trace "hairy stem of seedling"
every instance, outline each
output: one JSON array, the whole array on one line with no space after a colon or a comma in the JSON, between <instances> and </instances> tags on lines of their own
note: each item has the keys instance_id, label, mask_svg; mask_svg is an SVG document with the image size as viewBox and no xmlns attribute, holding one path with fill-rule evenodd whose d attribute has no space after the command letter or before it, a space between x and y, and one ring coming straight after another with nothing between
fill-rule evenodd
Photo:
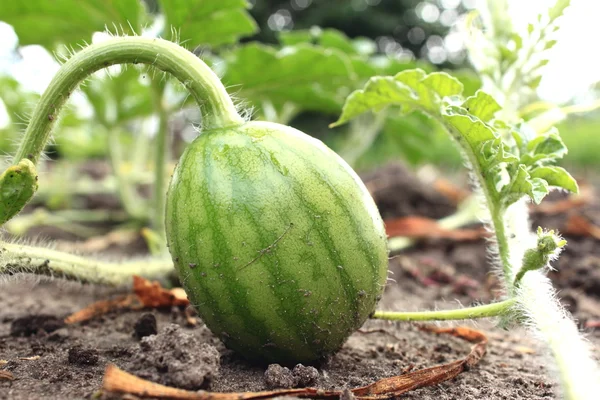
<instances>
[{"instance_id":1,"label":"hairy stem of seedling","mask_svg":"<svg viewBox=\"0 0 600 400\"><path fill-rule=\"evenodd\" d=\"M423 321L460 320L501 316L514 312L514 307L517 303L516 299L513 298L491 304L452 310L427 311L419 312L404 312L376 311L371 318L377 319L381 319L397 321Z\"/></svg>"},{"instance_id":2,"label":"hairy stem of seedling","mask_svg":"<svg viewBox=\"0 0 600 400\"><path fill-rule=\"evenodd\" d=\"M207 129L240 125L244 122L242 117L238 114L234 105L226 90L214 72L192 53L169 41L139 37L120 37L91 45L78 52L62 65L36 106L22 142L14 159L14 164L25 158L37 163L64 104L79 83L95 72L110 65L130 63L135 64L146 64L172 75L182 83L199 105L202 115L203 128Z\"/></svg>"},{"instance_id":3,"label":"hairy stem of seedling","mask_svg":"<svg viewBox=\"0 0 600 400\"><path fill-rule=\"evenodd\" d=\"M170 259L158 259L134 261L115 263L95 261L55 250L45 248L0 242L0 275L7 276L21 274L31 274L59 278L81 282L118 286L130 283L134 274L150 279L165 280L174 270Z\"/></svg>"},{"instance_id":4,"label":"hairy stem of seedling","mask_svg":"<svg viewBox=\"0 0 600 400\"><path fill-rule=\"evenodd\" d=\"M530 321L531 328L547 343L555 361L564 397L571 400L590 400L598 398L600 387L600 370L592 356L589 345L580 333L576 324L556 299L556 294L548 278L539 271L530 271L522 277L521 283L517 291L518 305Z\"/></svg>"}]
</instances>

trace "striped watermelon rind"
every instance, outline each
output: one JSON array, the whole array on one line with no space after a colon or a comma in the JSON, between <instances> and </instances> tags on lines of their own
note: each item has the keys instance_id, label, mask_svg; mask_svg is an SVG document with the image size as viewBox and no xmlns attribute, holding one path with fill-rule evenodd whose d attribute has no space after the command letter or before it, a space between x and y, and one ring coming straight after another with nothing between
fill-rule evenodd
<instances>
[{"instance_id":1,"label":"striped watermelon rind","mask_svg":"<svg viewBox=\"0 0 600 400\"><path fill-rule=\"evenodd\" d=\"M354 171L336 154L319 141L293 128L266 122L249 122L238 127L203 132L185 151L173 175L168 194L166 220L168 243L181 283L204 322L227 346L250 360L285 363L314 362L339 349L352 332L359 328L373 311L383 290L387 274L388 254L384 225L372 198Z\"/></svg>"}]
</instances>

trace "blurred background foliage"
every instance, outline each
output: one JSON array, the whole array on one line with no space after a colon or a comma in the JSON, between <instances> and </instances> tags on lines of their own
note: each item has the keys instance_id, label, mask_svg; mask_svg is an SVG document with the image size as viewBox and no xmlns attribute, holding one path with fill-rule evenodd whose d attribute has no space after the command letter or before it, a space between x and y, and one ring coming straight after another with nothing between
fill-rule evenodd
<instances>
[{"instance_id":1,"label":"blurred background foliage","mask_svg":"<svg viewBox=\"0 0 600 400\"><path fill-rule=\"evenodd\" d=\"M338 118L345 98L374 75L393 75L405 69L418 67L427 71L449 70L464 84L466 96L474 93L490 75L477 62L512 65L524 38L514 34L505 12L506 0L492 1L497 38L487 39L491 47L469 52L464 29L478 3L474 0L148 0L105 1L101 0L30 0L26 2L0 2L0 153L11 154L36 100L58 68L59 62L83 44L104 40L110 35L135 34L178 41L201 57L217 72L232 95L250 117L292 125L326 142L359 171L372 169L389 160L402 160L416 167L428 162L448 171L461 168L461 158L444 132L426 117L417 113L402 117L392 112L365 116L341 128L329 129L327 125ZM69 110L63 115L48 155L59 161L52 169L62 174L95 158L109 160L113 172L92 190L117 193L128 216L143 225L152 219L152 200L140 195L162 172L161 159L153 149L160 140L168 145L170 166L186 144L198 135L199 114L179 84L146 67L114 67L99 72L85 83L70 102ZM566 162L582 167L598 165L600 114L594 112L563 121L559 127L571 152ZM57 184L55 179L44 179L37 200L52 208L73 207L77 195L91 192L90 182L74 177ZM524 84L517 82L516 89L528 86L534 107L539 76L532 74ZM551 104L534 110L527 118L548 119L544 112L565 110ZM552 39L540 44L552 48Z\"/></svg>"},{"instance_id":2,"label":"blurred background foliage","mask_svg":"<svg viewBox=\"0 0 600 400\"><path fill-rule=\"evenodd\" d=\"M214 66L232 92L256 117L295 125L324 140L337 150L343 149L346 128L330 131L326 126L340 113L344 98L371 76L393 74L417 66L429 70L440 68L464 69L460 73L472 93L480 86L476 75L468 72L464 47L451 28L472 5L471 1L365 0L339 1L301 0L271 1L217 1L131 0L107 3L99 0L46 2L39 0L20 4L3 2L0 6L0 20L12 25L19 39L12 56L17 60L23 46L40 45L60 57L66 52L64 45L74 48L83 43L92 41L93 33L105 30L118 34L144 33L179 40ZM118 74L114 68L108 80L102 73L83 87L82 103L88 103L86 117L80 118L80 133L63 123L56 136L58 144L55 155L74 158L101 157L110 151L104 137L106 131L125 126L129 130L154 114L146 82L140 82L141 69L129 68ZM388 158L403 158L412 163L427 161L458 163L459 158L448 145L445 135L421 116L401 119L390 117L373 133L362 153L352 155L352 164L368 168ZM3 127L0 151L8 152L36 99L36 94L8 84L7 77L0 88L0 98L4 101L11 123ZM175 95L167 97L171 111L181 110L184 100L174 87ZM430 145L425 152L422 145L429 143L433 134L438 145L433 153ZM194 135L194 129L184 129L184 137L189 141ZM180 113L178 118L195 117L192 112ZM295 47L295 53L281 49L285 46ZM17 93L21 96L17 107L14 100Z\"/></svg>"}]
</instances>

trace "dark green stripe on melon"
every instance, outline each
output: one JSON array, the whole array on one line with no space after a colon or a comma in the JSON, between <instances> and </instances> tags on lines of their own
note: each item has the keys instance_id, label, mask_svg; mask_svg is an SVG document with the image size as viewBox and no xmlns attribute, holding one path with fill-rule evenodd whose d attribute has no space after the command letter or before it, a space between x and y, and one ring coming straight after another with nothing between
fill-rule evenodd
<instances>
[{"instance_id":1,"label":"dark green stripe on melon","mask_svg":"<svg viewBox=\"0 0 600 400\"><path fill-rule=\"evenodd\" d=\"M250 359L279 363L312 362L339 349L350 334L360 326L374 309L387 275L387 248L383 224L373 201L358 177L339 157L320 142L294 129L271 123L251 122L240 127L203 132L185 151L172 178L167 203L167 233L170 249L183 286L207 326L231 348Z\"/></svg>"}]
</instances>

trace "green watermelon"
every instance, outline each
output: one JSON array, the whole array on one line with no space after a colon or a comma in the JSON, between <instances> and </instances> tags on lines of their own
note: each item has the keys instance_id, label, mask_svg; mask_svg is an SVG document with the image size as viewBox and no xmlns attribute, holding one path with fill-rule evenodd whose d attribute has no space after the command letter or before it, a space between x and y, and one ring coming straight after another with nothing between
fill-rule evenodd
<instances>
[{"instance_id":1,"label":"green watermelon","mask_svg":"<svg viewBox=\"0 0 600 400\"><path fill-rule=\"evenodd\" d=\"M388 254L384 225L372 198L354 171L336 154L319 141L293 128L268 122L249 122L237 127L204 131L185 150L171 180L167 201L166 222L168 243L182 286L208 328L230 348L251 360L283 363L314 362L339 349L352 332L359 328L373 311L382 293L387 276Z\"/></svg>"}]
</instances>

